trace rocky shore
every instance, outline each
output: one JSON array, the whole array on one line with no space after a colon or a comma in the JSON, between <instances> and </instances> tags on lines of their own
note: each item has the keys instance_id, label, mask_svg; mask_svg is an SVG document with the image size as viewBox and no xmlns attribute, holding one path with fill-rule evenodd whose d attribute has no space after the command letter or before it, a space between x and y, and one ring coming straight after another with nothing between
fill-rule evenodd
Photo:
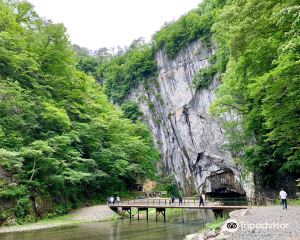
<instances>
[{"instance_id":1,"label":"rocky shore","mask_svg":"<svg viewBox=\"0 0 300 240\"><path fill-rule=\"evenodd\" d=\"M244 210L238 210L230 213L230 218L222 226L220 230L213 230L205 232L193 234L186 236L185 240L251 240L300 240L300 222L299 218L300 214L300 206L290 206L288 210L284 210L279 206L268 206L266 207L254 207Z\"/></svg>"}]
</instances>

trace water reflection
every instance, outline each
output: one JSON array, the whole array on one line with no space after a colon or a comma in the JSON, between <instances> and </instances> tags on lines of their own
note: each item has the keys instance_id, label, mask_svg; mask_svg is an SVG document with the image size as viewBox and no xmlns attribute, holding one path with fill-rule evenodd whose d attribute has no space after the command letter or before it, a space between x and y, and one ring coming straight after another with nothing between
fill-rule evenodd
<instances>
[{"instance_id":1,"label":"water reflection","mask_svg":"<svg viewBox=\"0 0 300 240\"><path fill-rule=\"evenodd\" d=\"M155 216L149 216L149 222L146 221L144 216L140 221L134 220L131 221L127 219L115 221L116 222L104 222L83 224L74 226L62 227L51 229L20 233L16 233L0 234L0 239L3 240L165 240L182 239L185 235L199 231L205 223L210 221L214 218L213 211L206 209L200 210L186 210L182 212L174 211L171 210L167 212L166 218L167 222L165 224L161 216L158 218L158 222L155 222Z\"/></svg>"}]
</instances>

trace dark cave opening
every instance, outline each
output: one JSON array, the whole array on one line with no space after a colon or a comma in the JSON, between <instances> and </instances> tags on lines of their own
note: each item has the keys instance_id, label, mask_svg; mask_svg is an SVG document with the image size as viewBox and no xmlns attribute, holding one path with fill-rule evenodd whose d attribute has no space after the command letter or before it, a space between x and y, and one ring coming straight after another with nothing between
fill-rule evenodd
<instances>
[{"instance_id":1,"label":"dark cave opening","mask_svg":"<svg viewBox=\"0 0 300 240\"><path fill-rule=\"evenodd\" d=\"M232 191L225 187L220 187L222 188L218 188L211 192L209 192L206 194L210 197L215 198L244 198L247 196L244 194L239 193L241 192Z\"/></svg>"},{"instance_id":2,"label":"dark cave opening","mask_svg":"<svg viewBox=\"0 0 300 240\"><path fill-rule=\"evenodd\" d=\"M220 187L222 188L218 188L211 192L208 192L207 194L207 198L209 201L216 202L220 202L224 205L232 206L237 205L246 205L248 204L246 194L245 194L231 190L225 187Z\"/></svg>"}]
</instances>

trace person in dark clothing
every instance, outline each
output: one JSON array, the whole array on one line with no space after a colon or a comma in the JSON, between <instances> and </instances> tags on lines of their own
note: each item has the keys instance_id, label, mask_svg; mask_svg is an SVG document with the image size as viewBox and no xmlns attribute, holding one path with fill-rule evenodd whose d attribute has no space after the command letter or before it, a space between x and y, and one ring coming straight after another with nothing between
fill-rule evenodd
<instances>
[{"instance_id":1,"label":"person in dark clothing","mask_svg":"<svg viewBox=\"0 0 300 240\"><path fill-rule=\"evenodd\" d=\"M175 198L173 194L171 197L172 206L174 204L175 200Z\"/></svg>"},{"instance_id":2,"label":"person in dark clothing","mask_svg":"<svg viewBox=\"0 0 300 240\"><path fill-rule=\"evenodd\" d=\"M180 193L179 198L179 205L182 205L182 195Z\"/></svg>"},{"instance_id":3,"label":"person in dark clothing","mask_svg":"<svg viewBox=\"0 0 300 240\"><path fill-rule=\"evenodd\" d=\"M199 206L202 206L200 205L204 206L204 201L202 195L202 193L199 198Z\"/></svg>"}]
</instances>

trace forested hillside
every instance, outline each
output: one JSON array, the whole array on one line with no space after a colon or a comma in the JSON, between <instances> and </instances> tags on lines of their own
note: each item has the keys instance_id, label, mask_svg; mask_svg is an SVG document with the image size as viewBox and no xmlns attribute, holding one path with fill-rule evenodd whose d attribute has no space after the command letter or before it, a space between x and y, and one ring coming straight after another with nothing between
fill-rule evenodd
<instances>
[{"instance_id":1,"label":"forested hillside","mask_svg":"<svg viewBox=\"0 0 300 240\"><path fill-rule=\"evenodd\" d=\"M240 164L256 173L260 185L278 189L285 180L290 178L292 180L300 175L300 97L300 6L299 1L292 0L284 1L262 1L252 0L250 1L240 1L229 4L223 8L212 28L215 40L218 44L217 62L224 62L218 58L226 52L226 68L221 74L222 84L217 93L219 98L215 104L214 113L227 112L234 112L241 116L239 121L228 123L225 127L227 131L227 136L230 141L228 148L238 159Z\"/></svg>"},{"instance_id":2,"label":"forested hillside","mask_svg":"<svg viewBox=\"0 0 300 240\"><path fill-rule=\"evenodd\" d=\"M220 82L216 93L217 99L210 110L213 117L227 116L228 121L223 125L228 142L224 147L229 150L236 161L243 169L254 173L256 183L270 189L278 189L283 180L299 178L300 168L300 9L299 0L204 0L199 6L176 21L167 24L154 34L152 41L148 44L136 40L127 50L115 55L92 56L71 45L63 25L40 18L29 3L0 0L0 223L15 216L19 221L28 220L51 212L61 213L88 200L100 199L109 194L126 192L138 181L154 177L159 156L153 144L150 132L140 121L142 115L136 103L127 100L128 94L141 83L149 92L149 82L155 86L158 70L154 55L162 49L171 60L190 44L199 40L214 51L208 67L199 71L194 78L193 89L200 90L209 86L216 76ZM121 107L116 107L110 102L117 103ZM149 108L154 107L149 101Z\"/></svg>"},{"instance_id":3,"label":"forested hillside","mask_svg":"<svg viewBox=\"0 0 300 240\"><path fill-rule=\"evenodd\" d=\"M62 213L88 200L104 200L108 194L122 194L132 188L136 182L153 177L158 154L152 143L152 138L147 128L139 121L132 121L124 116L122 111L117 109L108 100L99 84L91 77L76 69L76 56L71 47L63 25L40 18L31 5L25 2L0 1L0 223L15 217L20 221L33 219L37 216L45 215L49 213Z\"/></svg>"},{"instance_id":4,"label":"forested hillside","mask_svg":"<svg viewBox=\"0 0 300 240\"><path fill-rule=\"evenodd\" d=\"M97 71L102 74L105 90L116 102L120 102L125 94L136 85L138 79L142 85L146 76L155 76L157 69L149 68L151 61L151 54L145 54L145 49L150 49L155 52L159 50L164 50L170 59L175 58L180 51L193 42L199 40L216 50L210 60L210 66L198 72L194 78L194 89L206 88L217 75L221 83L216 93L218 98L211 109L211 113L217 117L225 113L233 119L223 125L228 142L224 147L230 150L237 163L243 166L245 171L249 170L255 173L256 182L267 188L278 189L284 180L289 179L293 181L300 173L300 120L300 6L298 0L268 0L264 1L256 0L205 0L195 9L183 16L177 21L167 24L153 36L152 42L134 54L129 53L110 59L105 63L110 68L104 68L101 63ZM112 93L112 85L123 90ZM136 76L135 66L139 69L140 76ZM142 61L132 56L144 56ZM133 64L135 59L139 64ZM142 69L152 70L146 72Z\"/></svg>"}]
</instances>

